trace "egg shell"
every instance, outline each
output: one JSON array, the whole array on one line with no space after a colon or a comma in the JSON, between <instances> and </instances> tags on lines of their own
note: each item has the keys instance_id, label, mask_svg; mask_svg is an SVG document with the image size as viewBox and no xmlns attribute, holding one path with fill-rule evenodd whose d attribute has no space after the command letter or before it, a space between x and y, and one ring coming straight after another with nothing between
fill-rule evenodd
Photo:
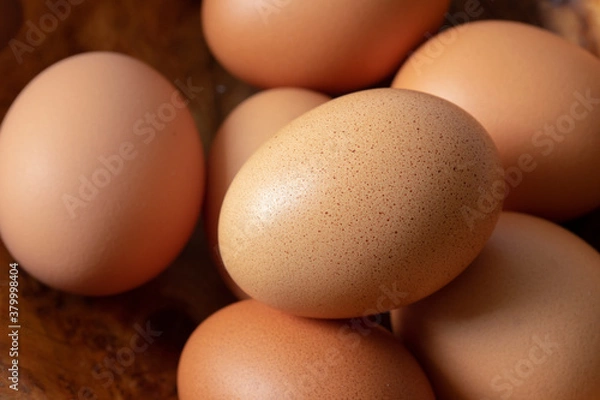
<instances>
[{"instance_id":1,"label":"egg shell","mask_svg":"<svg viewBox=\"0 0 600 400\"><path fill-rule=\"evenodd\" d=\"M258 87L296 86L337 93L360 89L375 83L394 73L410 50L424 40L426 32L438 29L449 6L449 0L398 0L394 1L382 0L351 2L340 0L321 1L311 0L299 1L283 0L279 1L205 0L202 4L202 25L208 46L222 65L234 75Z\"/></svg>"},{"instance_id":2,"label":"egg shell","mask_svg":"<svg viewBox=\"0 0 600 400\"><path fill-rule=\"evenodd\" d=\"M479 256L467 270L443 289L421 301L391 313L395 331L403 337L422 363L432 381L438 400L489 399L533 400L588 400L600 398L600 333L600 254L577 236L550 222L533 216L508 212L502 214L492 236Z\"/></svg>"},{"instance_id":3,"label":"egg shell","mask_svg":"<svg viewBox=\"0 0 600 400\"><path fill-rule=\"evenodd\" d=\"M413 356L388 332L377 326L356 330L349 322L306 319L289 315L252 300L245 300L222 309L204 321L194 332L186 343L179 362L177 380L179 399L184 400L242 399L247 400L284 399L400 399L433 400L434 396L427 378Z\"/></svg>"},{"instance_id":4,"label":"egg shell","mask_svg":"<svg viewBox=\"0 0 600 400\"><path fill-rule=\"evenodd\" d=\"M268 139L289 122L313 108L330 100L329 96L303 88L276 88L260 92L248 98L237 106L225 119L216 134L212 144L208 159L207 180L207 189L204 208L204 216L205 228L213 257L226 283L236 296L240 298L247 298L246 294L232 281L223 266L218 249L218 220L223 199L232 180L246 160Z\"/></svg>"},{"instance_id":5,"label":"egg shell","mask_svg":"<svg viewBox=\"0 0 600 400\"><path fill-rule=\"evenodd\" d=\"M226 268L236 283L253 298L296 315L329 318L347 318L382 312L416 301L438 290L461 272L475 257L491 233L500 211L503 191L502 173L494 145L481 125L460 108L442 99L418 92L392 89L372 89L340 97L309 111L280 130L253 154L236 175L224 199L219 222L219 247ZM497 185L502 193L493 197Z\"/></svg>"},{"instance_id":6,"label":"egg shell","mask_svg":"<svg viewBox=\"0 0 600 400\"><path fill-rule=\"evenodd\" d=\"M566 220L587 213L600 205L600 137L600 62L588 52L545 30L521 23L504 21L483 21L462 25L445 31L427 42L417 50L399 71L391 87L418 90L442 97L462 107L482 123L497 145L506 173L508 196L505 202L505 209L524 212L555 220Z\"/></svg>"},{"instance_id":7,"label":"egg shell","mask_svg":"<svg viewBox=\"0 0 600 400\"><path fill-rule=\"evenodd\" d=\"M28 84L11 106L0 129L0 233L8 249L27 272L48 285L66 291L89 295L105 295L125 291L146 282L167 267L185 245L198 219L204 188L203 150L193 119L186 106L187 101L170 82L149 66L128 56L106 52L93 52L70 57L48 68Z\"/></svg>"}]
</instances>

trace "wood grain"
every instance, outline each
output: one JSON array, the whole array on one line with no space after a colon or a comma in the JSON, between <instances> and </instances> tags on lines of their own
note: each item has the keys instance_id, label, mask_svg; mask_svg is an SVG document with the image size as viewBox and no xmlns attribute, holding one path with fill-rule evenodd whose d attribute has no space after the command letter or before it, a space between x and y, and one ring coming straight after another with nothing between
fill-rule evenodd
<instances>
[{"instance_id":1,"label":"wood grain","mask_svg":"<svg viewBox=\"0 0 600 400\"><path fill-rule=\"evenodd\" d=\"M7 332L8 264L13 260L0 245L0 302L2 309L0 320L0 399L176 399L176 368L179 355L187 337L199 322L233 300L211 262L200 223L192 239L173 265L155 280L135 290L118 296L94 298L69 295L47 288L21 271L19 277L20 290L19 393L9 390L6 378L9 364ZM203 39L199 18L200 1L85 0L79 5L73 5L68 16L28 51L17 57L9 46L0 50L0 119L4 116L11 103L26 84L46 67L70 55L92 50L110 50L132 55L148 63L172 81L190 79L204 90L190 105L206 149L219 124L231 109L256 89L240 82L224 71L211 56ZM537 23L540 19L533 1L482 1L483 12L472 19L497 17ZM23 0L24 20L37 25L49 10L43 1ZM586 233L588 240L597 240L599 218L597 214L572 223L572 228ZM455 1L449 15L460 15L468 1ZM23 26L14 38L27 44L26 30ZM153 333L145 338L139 333L149 329Z\"/></svg>"}]
</instances>

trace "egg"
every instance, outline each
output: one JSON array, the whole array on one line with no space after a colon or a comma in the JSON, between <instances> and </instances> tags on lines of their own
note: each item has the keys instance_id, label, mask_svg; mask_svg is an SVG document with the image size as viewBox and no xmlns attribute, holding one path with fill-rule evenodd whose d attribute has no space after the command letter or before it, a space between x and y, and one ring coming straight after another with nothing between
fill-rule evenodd
<instances>
[{"instance_id":1,"label":"egg","mask_svg":"<svg viewBox=\"0 0 600 400\"><path fill-rule=\"evenodd\" d=\"M563 228L548 221L528 215L508 212L502 215L492 236L479 256L467 270L443 289L421 301L392 313L394 327L422 363L440 400L483 399L540 400L544 399L587 400L600 398L600 334L600 254L581 239Z\"/></svg>"},{"instance_id":2,"label":"egg","mask_svg":"<svg viewBox=\"0 0 600 400\"><path fill-rule=\"evenodd\" d=\"M208 159L206 199L204 209L204 220L209 244L215 261L225 281L234 294L241 299L247 297L231 279L223 267L218 248L218 220L223 199L228 188L235 175L244 163L262 143L275 134L278 130L298 116L315 107L328 101L330 97L320 93L300 88L276 88L260 92L248 98L237 106L225 119L216 134L211 147Z\"/></svg>"},{"instance_id":3,"label":"egg","mask_svg":"<svg viewBox=\"0 0 600 400\"><path fill-rule=\"evenodd\" d=\"M219 248L225 267L235 282L252 297L276 308L301 316L324 318L346 318L384 312L418 300L436 291L457 276L476 256L491 233L501 209L504 187L499 159L493 143L481 125L462 109L440 98L412 91L383 88L358 92L337 98L309 111L282 128L250 157L233 180L223 202L218 228Z\"/></svg>"},{"instance_id":4,"label":"egg","mask_svg":"<svg viewBox=\"0 0 600 400\"><path fill-rule=\"evenodd\" d=\"M165 78L149 66L128 56L106 52L90 52L64 59L45 70L26 86L9 109L0 129L0 234L10 252L26 271L47 285L69 292L88 295L104 295L118 293L140 285L157 275L169 265L183 248L192 232L199 215L204 188L203 150L193 119L186 105L189 101Z\"/></svg>"},{"instance_id":5,"label":"egg","mask_svg":"<svg viewBox=\"0 0 600 400\"><path fill-rule=\"evenodd\" d=\"M343 0L318 1L264 0L249 1L237 0L204 0L202 4L202 25L208 46L219 62L234 75L258 87L299 86L321 91L338 93L347 92L369 86L393 74L408 53L425 38L425 34L438 28L449 5L449 0L413 0L348 2Z\"/></svg>"},{"instance_id":6,"label":"egg","mask_svg":"<svg viewBox=\"0 0 600 400\"><path fill-rule=\"evenodd\" d=\"M406 399L433 400L434 396L427 378L413 356L388 332L377 326L357 329L348 322L304 319L283 313L253 300L245 300L222 309L202 322L187 341L180 358L177 374L178 395L181 400L244 399L264 400L269 399Z\"/></svg>"},{"instance_id":7,"label":"egg","mask_svg":"<svg viewBox=\"0 0 600 400\"><path fill-rule=\"evenodd\" d=\"M559 221L566 220L582 215L600 206L600 174L596 173L600 167L600 62L586 51L545 30L521 23L504 21L483 21L458 26L433 37L415 52L399 71L393 82L392 87L418 90L442 97L460 106L473 115L489 132L498 148L503 165L506 169L507 197L504 204L507 210L520 211Z\"/></svg>"}]
</instances>

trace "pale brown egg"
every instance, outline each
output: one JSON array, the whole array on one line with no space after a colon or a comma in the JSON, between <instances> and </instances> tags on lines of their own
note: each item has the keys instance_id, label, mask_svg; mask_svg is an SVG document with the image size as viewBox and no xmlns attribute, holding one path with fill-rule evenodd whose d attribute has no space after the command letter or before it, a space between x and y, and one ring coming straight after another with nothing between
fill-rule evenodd
<instances>
[{"instance_id":1,"label":"pale brown egg","mask_svg":"<svg viewBox=\"0 0 600 400\"><path fill-rule=\"evenodd\" d=\"M384 312L418 300L436 291L457 276L476 256L493 230L500 208L504 189L500 164L494 145L481 125L460 108L442 99L418 92L392 89L372 89L340 97L311 110L284 127L256 151L238 172L224 199L219 222L219 246L224 265L236 283L249 295L274 307L302 316L330 318L344 318Z\"/></svg>"},{"instance_id":2,"label":"pale brown egg","mask_svg":"<svg viewBox=\"0 0 600 400\"><path fill-rule=\"evenodd\" d=\"M80 294L99 295L118 293L140 285L160 273L176 257L191 235L199 215L204 187L203 149L193 119L186 105L189 101L166 79L147 65L128 56L105 52L93 52L70 57L46 69L21 92L6 115L0 130L0 233L8 249L25 270L41 281L55 288Z\"/></svg>"},{"instance_id":3,"label":"pale brown egg","mask_svg":"<svg viewBox=\"0 0 600 400\"><path fill-rule=\"evenodd\" d=\"M392 87L418 90L440 96L462 107L482 123L497 145L506 173L507 190L506 209L525 212L556 220L565 220L587 213L600 205L600 129L600 61L584 50L551 33L530 25L505 21L485 21L458 26L432 38L416 51L400 70L393 82Z\"/></svg>"},{"instance_id":4,"label":"pale brown egg","mask_svg":"<svg viewBox=\"0 0 600 400\"><path fill-rule=\"evenodd\" d=\"M427 378L413 356L388 332L377 326L356 328L350 322L340 321L312 320L289 315L252 300L246 300L226 307L202 322L187 341L180 358L177 375L178 395L181 400L206 400L221 399L234 400L339 399L394 399L433 400L434 396Z\"/></svg>"},{"instance_id":5,"label":"pale brown egg","mask_svg":"<svg viewBox=\"0 0 600 400\"><path fill-rule=\"evenodd\" d=\"M202 4L202 25L208 46L225 68L238 77L258 87L295 86L336 93L354 90L372 85L394 73L410 50L424 40L426 32L438 29L449 6L449 0L379 0L352 2L341 0L320 1L262 0L251 1L233 0L205 0Z\"/></svg>"},{"instance_id":6,"label":"pale brown egg","mask_svg":"<svg viewBox=\"0 0 600 400\"><path fill-rule=\"evenodd\" d=\"M315 107L331 99L330 97L307 89L297 88L276 88L260 92L252 96L241 103L229 114L218 130L212 144L208 159L207 180L207 188L204 211L204 221L210 247L215 261L224 279L229 287L238 298L248 297L231 279L223 267L218 248L218 238L217 231L219 214L224 196L232 180L243 164L262 144L284 126L295 118Z\"/></svg>"},{"instance_id":7,"label":"pale brown egg","mask_svg":"<svg viewBox=\"0 0 600 400\"><path fill-rule=\"evenodd\" d=\"M401 335L422 363L433 384L439 400L509 399L514 400L591 400L600 398L600 333L600 254L577 236L548 221L524 214L503 213L492 236L480 255L466 271L442 290L423 300L392 313L395 331Z\"/></svg>"}]
</instances>

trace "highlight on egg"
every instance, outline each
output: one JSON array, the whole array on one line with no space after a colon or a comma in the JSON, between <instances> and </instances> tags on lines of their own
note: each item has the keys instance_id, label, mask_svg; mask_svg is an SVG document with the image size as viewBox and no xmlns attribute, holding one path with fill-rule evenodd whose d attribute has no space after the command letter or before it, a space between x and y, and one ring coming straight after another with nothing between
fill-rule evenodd
<instances>
[{"instance_id":1,"label":"highlight on egg","mask_svg":"<svg viewBox=\"0 0 600 400\"><path fill-rule=\"evenodd\" d=\"M281 128L294 119L313 108L330 100L329 96L308 89L287 87L264 90L248 98L238 105L225 119L216 133L210 149L207 165L207 188L203 214L205 228L209 245L212 251L212 256L225 282L234 294L239 298L245 298L249 297L231 279L223 266L218 247L218 220L224 196L232 180L245 162L261 145Z\"/></svg>"},{"instance_id":2,"label":"highlight on egg","mask_svg":"<svg viewBox=\"0 0 600 400\"><path fill-rule=\"evenodd\" d=\"M47 68L25 87L11 106L0 128L0 234L9 251L26 271L45 284L64 291L87 295L105 295L117 293L139 286L157 275L171 263L189 239L199 215L204 191L204 166L201 142L185 98L168 80L149 66L129 56L108 52L91 52L69 57Z\"/></svg>"}]
</instances>

